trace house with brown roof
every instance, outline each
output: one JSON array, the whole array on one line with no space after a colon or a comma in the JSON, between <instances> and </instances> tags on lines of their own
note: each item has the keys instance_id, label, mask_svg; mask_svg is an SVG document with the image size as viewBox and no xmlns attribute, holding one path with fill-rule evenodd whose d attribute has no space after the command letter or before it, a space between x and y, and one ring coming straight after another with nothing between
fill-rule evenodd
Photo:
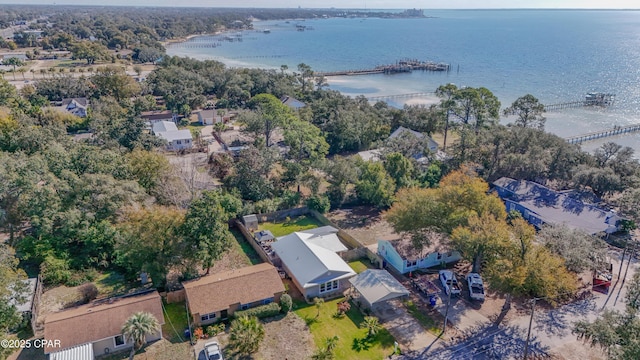
<instances>
[{"instance_id":1,"label":"house with brown roof","mask_svg":"<svg viewBox=\"0 0 640 360\"><path fill-rule=\"evenodd\" d=\"M45 332L44 337L46 345L44 351L51 360L56 359L92 360L97 356L131 348L132 344L123 337L121 329L129 317L138 312L147 312L153 314L161 325L164 321L161 299L157 291L152 291L102 300L47 315L45 319ZM162 338L162 332L159 328L157 334L147 335L147 342L158 340Z\"/></svg>"},{"instance_id":2,"label":"house with brown roof","mask_svg":"<svg viewBox=\"0 0 640 360\"><path fill-rule=\"evenodd\" d=\"M140 118L146 121L151 125L161 121L177 122L177 115L172 112L173 111L167 110L160 111L156 110L154 111L145 111L140 114Z\"/></svg>"},{"instance_id":3,"label":"house with brown roof","mask_svg":"<svg viewBox=\"0 0 640 360\"><path fill-rule=\"evenodd\" d=\"M277 269L269 264L264 263L247 267L208 275L195 280L182 283L185 289L188 308L196 325L204 325L226 319L238 310L244 310L273 302L278 302L285 289Z\"/></svg>"}]
</instances>

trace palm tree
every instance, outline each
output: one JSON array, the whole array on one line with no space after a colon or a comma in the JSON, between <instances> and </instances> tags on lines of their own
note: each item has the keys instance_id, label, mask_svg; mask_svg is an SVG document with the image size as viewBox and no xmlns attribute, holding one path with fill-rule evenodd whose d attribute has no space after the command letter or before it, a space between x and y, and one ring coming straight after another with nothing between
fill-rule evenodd
<instances>
[{"instance_id":1,"label":"palm tree","mask_svg":"<svg viewBox=\"0 0 640 360\"><path fill-rule=\"evenodd\" d=\"M19 67L18 72L22 74L23 80L25 80L25 75L26 69L24 68L20 68Z\"/></svg>"},{"instance_id":2,"label":"palm tree","mask_svg":"<svg viewBox=\"0 0 640 360\"><path fill-rule=\"evenodd\" d=\"M32 75L32 79L36 78L35 77L35 69L31 68L29 71Z\"/></svg>"},{"instance_id":3,"label":"palm tree","mask_svg":"<svg viewBox=\"0 0 640 360\"><path fill-rule=\"evenodd\" d=\"M381 326L377 317L373 316L366 316L360 326L362 328L364 328L368 330L367 338L368 337L372 337L376 335L381 329Z\"/></svg>"},{"instance_id":4,"label":"palm tree","mask_svg":"<svg viewBox=\"0 0 640 360\"><path fill-rule=\"evenodd\" d=\"M334 337L330 337L325 339L325 343L327 351L332 352L336 347L339 340L339 337L336 335L332 336Z\"/></svg>"},{"instance_id":5,"label":"palm tree","mask_svg":"<svg viewBox=\"0 0 640 360\"><path fill-rule=\"evenodd\" d=\"M316 318L318 318L320 314L320 309L321 311L322 306L324 303L324 299L316 297L314 300L313 300L317 310L317 313Z\"/></svg>"},{"instance_id":6,"label":"palm tree","mask_svg":"<svg viewBox=\"0 0 640 360\"><path fill-rule=\"evenodd\" d=\"M22 66L26 64L20 59L16 57L9 57L11 58L4 59L3 64L5 65L9 65L13 66L13 73L14 79L15 81L16 66Z\"/></svg>"},{"instance_id":7,"label":"palm tree","mask_svg":"<svg viewBox=\"0 0 640 360\"><path fill-rule=\"evenodd\" d=\"M135 354L146 342L146 336L149 335L154 334L161 328L158 321L153 314L146 312L137 312L130 317L125 323L122 328L122 334L126 342L132 342L133 346L128 360L132 360Z\"/></svg>"},{"instance_id":8,"label":"palm tree","mask_svg":"<svg viewBox=\"0 0 640 360\"><path fill-rule=\"evenodd\" d=\"M256 316L249 317L245 316L242 316L232 321L230 328L229 341L229 346L233 348L241 354L248 355L256 352L259 348L261 342L264 338L265 334L264 328Z\"/></svg>"},{"instance_id":9,"label":"palm tree","mask_svg":"<svg viewBox=\"0 0 640 360\"><path fill-rule=\"evenodd\" d=\"M213 129L216 134L218 137L219 138L221 137L221 133L226 129L226 125L222 122L218 122L220 123L216 123L213 125Z\"/></svg>"},{"instance_id":10,"label":"palm tree","mask_svg":"<svg viewBox=\"0 0 640 360\"><path fill-rule=\"evenodd\" d=\"M44 78L47 71L46 69L40 69L40 73L42 74L42 78Z\"/></svg>"}]
</instances>

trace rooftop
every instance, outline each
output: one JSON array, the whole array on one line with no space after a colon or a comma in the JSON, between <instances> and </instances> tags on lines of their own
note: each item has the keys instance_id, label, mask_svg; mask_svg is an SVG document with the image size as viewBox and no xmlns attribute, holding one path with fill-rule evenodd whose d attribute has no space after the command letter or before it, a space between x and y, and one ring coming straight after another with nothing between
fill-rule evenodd
<instances>
[{"instance_id":1,"label":"rooftop","mask_svg":"<svg viewBox=\"0 0 640 360\"><path fill-rule=\"evenodd\" d=\"M368 269L352 278L349 280L351 283L366 300L371 304L392 299L395 298L409 295L409 291L397 280L388 272L384 270Z\"/></svg>"},{"instance_id":2,"label":"rooftop","mask_svg":"<svg viewBox=\"0 0 640 360\"><path fill-rule=\"evenodd\" d=\"M436 252L443 253L451 251L451 250L446 244L446 237L442 234L430 231L425 235L429 240L429 244L424 246L421 250L416 248L409 234L400 235L396 235L386 238L380 239L383 240L389 241L394 248L403 259L417 259L429 254Z\"/></svg>"},{"instance_id":3,"label":"rooftop","mask_svg":"<svg viewBox=\"0 0 640 360\"><path fill-rule=\"evenodd\" d=\"M45 347L45 353L66 349L71 347L112 337L121 333L122 326L130 316L137 312L148 312L154 315L161 325L164 321L161 299L157 291L139 294L107 299L76 307L47 315L45 319L45 330L44 339L49 340L61 340L61 347Z\"/></svg>"},{"instance_id":4,"label":"rooftop","mask_svg":"<svg viewBox=\"0 0 640 360\"><path fill-rule=\"evenodd\" d=\"M186 292L190 313L195 314L205 314L226 309L235 304L248 304L273 297L275 293L286 291L276 268L266 262L258 265L208 275L195 280L183 283Z\"/></svg>"}]
</instances>

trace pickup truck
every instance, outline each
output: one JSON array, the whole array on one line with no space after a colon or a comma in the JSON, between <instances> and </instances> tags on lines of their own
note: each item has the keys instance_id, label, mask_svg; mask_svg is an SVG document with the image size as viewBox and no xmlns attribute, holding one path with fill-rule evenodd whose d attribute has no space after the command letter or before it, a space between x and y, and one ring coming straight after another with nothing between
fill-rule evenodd
<instances>
[{"instance_id":1,"label":"pickup truck","mask_svg":"<svg viewBox=\"0 0 640 360\"><path fill-rule=\"evenodd\" d=\"M483 281L479 274L475 273L471 273L467 275L467 281L471 300L484 301L485 297Z\"/></svg>"},{"instance_id":2,"label":"pickup truck","mask_svg":"<svg viewBox=\"0 0 640 360\"><path fill-rule=\"evenodd\" d=\"M454 273L449 270L439 270L439 277L446 294L448 295L457 296L461 294L461 289L456 278Z\"/></svg>"}]
</instances>

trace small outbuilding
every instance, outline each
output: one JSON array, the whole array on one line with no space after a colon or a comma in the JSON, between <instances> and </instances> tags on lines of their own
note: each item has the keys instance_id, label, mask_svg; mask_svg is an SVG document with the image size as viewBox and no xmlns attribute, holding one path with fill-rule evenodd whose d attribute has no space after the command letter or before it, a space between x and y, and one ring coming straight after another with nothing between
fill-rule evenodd
<instances>
[{"instance_id":1,"label":"small outbuilding","mask_svg":"<svg viewBox=\"0 0 640 360\"><path fill-rule=\"evenodd\" d=\"M348 280L356 291L355 296L356 302L370 309L374 309L378 306L392 299L408 297L410 293L405 287L388 272L384 270L369 269Z\"/></svg>"},{"instance_id":2,"label":"small outbuilding","mask_svg":"<svg viewBox=\"0 0 640 360\"><path fill-rule=\"evenodd\" d=\"M274 241L275 239L274 235L268 230L262 230L254 233L254 237L258 243L269 242Z\"/></svg>"},{"instance_id":3,"label":"small outbuilding","mask_svg":"<svg viewBox=\"0 0 640 360\"><path fill-rule=\"evenodd\" d=\"M258 219L256 215L254 214L249 214L251 215L247 215L243 216L242 221L245 227L248 231L253 232L258 230Z\"/></svg>"}]
</instances>

